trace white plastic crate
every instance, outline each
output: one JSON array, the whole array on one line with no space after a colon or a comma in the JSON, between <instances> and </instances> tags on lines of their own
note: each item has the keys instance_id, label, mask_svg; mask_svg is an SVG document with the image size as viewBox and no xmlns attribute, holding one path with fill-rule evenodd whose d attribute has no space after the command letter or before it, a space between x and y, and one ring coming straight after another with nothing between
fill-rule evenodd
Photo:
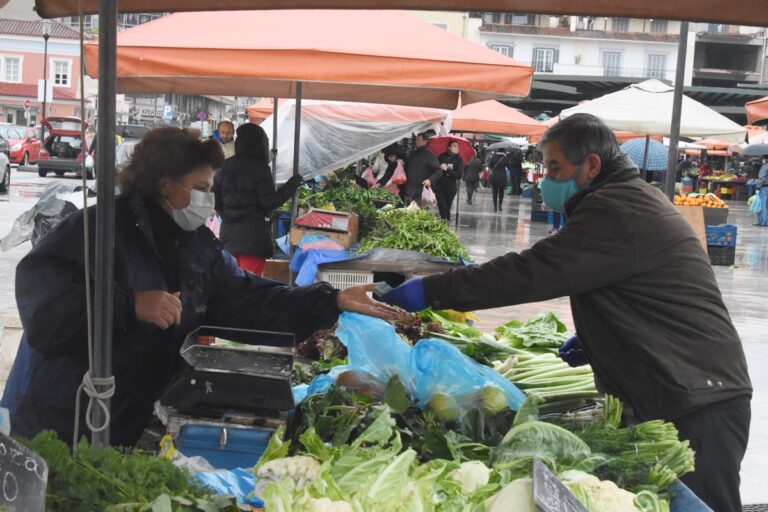
<instances>
[{"instance_id":1,"label":"white plastic crate","mask_svg":"<svg viewBox=\"0 0 768 512\"><path fill-rule=\"evenodd\" d=\"M373 272L351 271L342 271L328 270L324 271L320 270L317 274L317 280L318 282L322 281L330 283L334 288L341 290L358 285L374 283Z\"/></svg>"}]
</instances>

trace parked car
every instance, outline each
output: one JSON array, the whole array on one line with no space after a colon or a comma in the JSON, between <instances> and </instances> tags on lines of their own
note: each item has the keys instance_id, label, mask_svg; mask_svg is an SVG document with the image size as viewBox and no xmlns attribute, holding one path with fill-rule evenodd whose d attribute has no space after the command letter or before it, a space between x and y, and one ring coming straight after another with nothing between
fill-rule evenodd
<instances>
[{"instance_id":1,"label":"parked car","mask_svg":"<svg viewBox=\"0 0 768 512\"><path fill-rule=\"evenodd\" d=\"M139 140L151 129L148 127L143 125L133 124L118 124L116 127L116 135L122 138L122 140L130 140L134 139Z\"/></svg>"},{"instance_id":2,"label":"parked car","mask_svg":"<svg viewBox=\"0 0 768 512\"><path fill-rule=\"evenodd\" d=\"M74 172L80 176L84 157L86 160L86 175L89 180L94 178L93 158L90 157L88 140L81 140L81 119L72 117L50 117L41 121L46 131L46 139L40 151L38 163L38 176L45 177L50 171L61 177L65 172Z\"/></svg>"},{"instance_id":3,"label":"parked car","mask_svg":"<svg viewBox=\"0 0 768 512\"><path fill-rule=\"evenodd\" d=\"M0 136L0 170L2 173L2 178L0 181L0 192L7 192L10 187L10 178L11 172L10 161L6 151L2 150L2 144L7 144L7 141Z\"/></svg>"},{"instance_id":4,"label":"parked car","mask_svg":"<svg viewBox=\"0 0 768 512\"><path fill-rule=\"evenodd\" d=\"M24 166L36 163L39 157L40 149L42 145L40 141L39 133L36 128L2 123L0 126L0 135L4 137L8 142L10 146L10 162L14 164L19 164Z\"/></svg>"}]
</instances>

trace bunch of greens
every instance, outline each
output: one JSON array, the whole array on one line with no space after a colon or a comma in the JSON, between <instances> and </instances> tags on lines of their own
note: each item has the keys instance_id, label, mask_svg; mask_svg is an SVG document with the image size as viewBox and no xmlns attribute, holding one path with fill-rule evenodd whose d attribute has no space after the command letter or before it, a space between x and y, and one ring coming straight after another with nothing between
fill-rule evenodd
<instances>
[{"instance_id":1,"label":"bunch of greens","mask_svg":"<svg viewBox=\"0 0 768 512\"><path fill-rule=\"evenodd\" d=\"M515 319L498 327L496 332L501 342L517 348L544 347L549 348L559 348L568 338L568 329L551 311L535 316L524 323Z\"/></svg>"},{"instance_id":2,"label":"bunch of greens","mask_svg":"<svg viewBox=\"0 0 768 512\"><path fill-rule=\"evenodd\" d=\"M262 468L271 462L285 461L283 467L288 468L292 465L289 451L312 457L321 464L318 474L310 481L298 485L295 480L287 478L275 482L266 487L263 497L266 510L290 510L297 512L324 510L350 511L355 510L363 512L383 510L393 511L484 510L484 501L498 491L506 482L502 473L496 472L477 462L461 464L456 460L436 459L419 464L417 451L405 446L391 409L386 405L378 404L368 407L367 424L352 441L346 444L326 443L314 427L307 428L296 441L273 440L259 463Z\"/></svg>"},{"instance_id":3,"label":"bunch of greens","mask_svg":"<svg viewBox=\"0 0 768 512\"><path fill-rule=\"evenodd\" d=\"M404 446L414 450L421 461L427 461L439 458L448 459L489 461L490 447L499 443L512 424L514 412L506 410L497 414L490 414L479 409L472 409L465 414L461 422L440 420L428 410L422 410L410 401L402 384L396 377L387 384L383 397L380 401L340 386L334 386L325 394L310 396L298 406L288 426L284 439L292 441L294 448L298 446L297 441L311 428L322 441L335 445L347 444L355 441L374 421L382 404L386 405L397 427ZM296 448L290 452L296 454Z\"/></svg>"},{"instance_id":4,"label":"bunch of greens","mask_svg":"<svg viewBox=\"0 0 768 512\"><path fill-rule=\"evenodd\" d=\"M70 453L69 447L52 432L42 432L29 441L21 441L47 461L49 469L46 503L47 510L59 512L106 511L142 511L146 510L176 512L186 511L222 512L239 510L231 497L213 496L203 487L194 483L187 472L173 465L170 461L153 456L136 452L123 452L113 448L93 448L85 441L81 441L75 458Z\"/></svg>"},{"instance_id":5,"label":"bunch of greens","mask_svg":"<svg viewBox=\"0 0 768 512\"><path fill-rule=\"evenodd\" d=\"M602 479L613 481L618 485L634 492L648 490L657 493L665 490L682 475L694 470L694 452L690 449L688 441L680 441L677 430L673 424L659 420L648 421L631 427L620 427L622 404L618 399L608 397L605 403L605 420L590 423L583 431L575 432L594 452L603 455L592 460L591 472Z\"/></svg>"},{"instance_id":6,"label":"bunch of greens","mask_svg":"<svg viewBox=\"0 0 768 512\"><path fill-rule=\"evenodd\" d=\"M417 251L429 255L452 261L456 261L460 259L468 259L468 254L456 235L447 224L432 213L426 210L405 208L400 208L381 212L371 233L360 241L360 251L369 251L376 248L385 248Z\"/></svg>"},{"instance_id":7,"label":"bunch of greens","mask_svg":"<svg viewBox=\"0 0 768 512\"><path fill-rule=\"evenodd\" d=\"M300 189L299 193L298 204L300 208L320 208L327 205L332 205L337 211L354 212L359 216L359 230L360 236L366 236L374 226L377 215L377 203L387 203L399 205L400 199L383 188L365 189L358 188L353 180L333 176L327 180L323 189L318 191L312 191L306 188Z\"/></svg>"}]
</instances>

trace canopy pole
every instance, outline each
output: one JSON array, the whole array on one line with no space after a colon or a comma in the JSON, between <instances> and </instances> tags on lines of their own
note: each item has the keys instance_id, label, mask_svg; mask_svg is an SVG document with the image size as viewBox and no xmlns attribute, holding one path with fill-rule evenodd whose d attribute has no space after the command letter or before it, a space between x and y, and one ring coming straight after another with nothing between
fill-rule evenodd
<instances>
[{"instance_id":1,"label":"canopy pole","mask_svg":"<svg viewBox=\"0 0 768 512\"><path fill-rule=\"evenodd\" d=\"M458 180L457 181L457 191L455 199L456 205L455 223L455 227L458 228L459 226L460 202L460 198L461 194L460 195L461 185L461 179L460 179Z\"/></svg>"},{"instance_id":2,"label":"canopy pole","mask_svg":"<svg viewBox=\"0 0 768 512\"><path fill-rule=\"evenodd\" d=\"M95 297L92 375L95 388L100 394L111 387L99 383L112 377L114 241L115 207L115 170L116 92L116 58L117 0L99 0L99 18L101 25L99 36L98 132L99 144L96 162L97 191L95 245ZM98 406L92 407L91 422L96 427L107 424L103 430L92 432L92 444L97 447L107 446L110 442L109 412L110 400L104 400L105 410Z\"/></svg>"},{"instance_id":3,"label":"canopy pole","mask_svg":"<svg viewBox=\"0 0 768 512\"><path fill-rule=\"evenodd\" d=\"M679 140L683 90L684 84L685 65L687 50L687 44L689 25L688 21L682 21L680 27L680 34L678 50L674 93L673 100L673 108L668 157L667 175L665 182L665 192L670 201L674 200L676 177L677 151L677 145Z\"/></svg>"},{"instance_id":4,"label":"canopy pole","mask_svg":"<svg viewBox=\"0 0 768 512\"><path fill-rule=\"evenodd\" d=\"M295 116L294 136L293 159L293 176L300 175L299 171L300 157L300 144L301 132L302 96L303 82L297 80L296 84L295 103ZM298 212L298 189L294 194L292 199L291 216L291 227L294 227ZM293 246L291 245L289 261L293 255ZM289 277L292 284L294 278L292 270Z\"/></svg>"},{"instance_id":5,"label":"canopy pole","mask_svg":"<svg viewBox=\"0 0 768 512\"><path fill-rule=\"evenodd\" d=\"M273 133L272 142L273 146L272 150L272 171L273 183L276 187L277 164L278 148L278 126L277 122L278 116L278 99L279 98L275 97L273 107Z\"/></svg>"},{"instance_id":6,"label":"canopy pole","mask_svg":"<svg viewBox=\"0 0 768 512\"><path fill-rule=\"evenodd\" d=\"M645 142L643 161L642 168L642 176L645 181L646 178L648 157L649 151L650 140L649 135L646 135Z\"/></svg>"}]
</instances>

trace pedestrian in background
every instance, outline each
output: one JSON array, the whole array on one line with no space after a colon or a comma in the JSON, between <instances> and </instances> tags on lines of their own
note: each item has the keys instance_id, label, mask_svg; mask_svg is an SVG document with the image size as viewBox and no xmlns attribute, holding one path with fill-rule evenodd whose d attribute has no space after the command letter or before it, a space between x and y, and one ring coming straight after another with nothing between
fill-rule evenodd
<instances>
[{"instance_id":1,"label":"pedestrian in background","mask_svg":"<svg viewBox=\"0 0 768 512\"><path fill-rule=\"evenodd\" d=\"M438 203L438 207L441 218L450 222L450 214L453 202L457 193L458 182L463 175L464 164L459 154L459 146L458 142L451 142L448 147L446 152L442 153L438 158L443 173L439 181L435 191Z\"/></svg>"},{"instance_id":2,"label":"pedestrian in background","mask_svg":"<svg viewBox=\"0 0 768 512\"><path fill-rule=\"evenodd\" d=\"M763 227L768 226L768 155L764 155L762 158L762 166L759 171L757 179L758 182L756 186L762 206L762 208L758 216L758 223L754 225Z\"/></svg>"},{"instance_id":3,"label":"pedestrian in background","mask_svg":"<svg viewBox=\"0 0 768 512\"><path fill-rule=\"evenodd\" d=\"M463 179L466 185L467 198L466 203L471 206L473 196L478 187L478 184L480 180L480 175L482 168L482 163L477 153L465 167Z\"/></svg>"},{"instance_id":4,"label":"pedestrian in background","mask_svg":"<svg viewBox=\"0 0 768 512\"><path fill-rule=\"evenodd\" d=\"M498 149L492 156L489 163L490 175L489 182L492 188L492 195L494 212L501 212L505 189L507 185L507 171L508 159L506 154L502 149Z\"/></svg>"},{"instance_id":5,"label":"pedestrian in background","mask_svg":"<svg viewBox=\"0 0 768 512\"><path fill-rule=\"evenodd\" d=\"M440 164L436 155L429 150L427 146L428 137L425 133L421 133L416 136L416 144L417 148L409 154L406 163L405 170L407 178L407 182L403 190L403 198L404 202L409 203L413 201L420 205L423 188L430 188L434 187L443 174Z\"/></svg>"},{"instance_id":6,"label":"pedestrian in background","mask_svg":"<svg viewBox=\"0 0 768 512\"><path fill-rule=\"evenodd\" d=\"M228 120L224 120L219 123L217 130L218 136L218 140L221 146L225 159L231 158L235 153L235 140L234 142L235 129L234 124Z\"/></svg>"},{"instance_id":7,"label":"pedestrian in background","mask_svg":"<svg viewBox=\"0 0 768 512\"><path fill-rule=\"evenodd\" d=\"M302 183L301 176L292 176L279 190L275 189L269 162L269 139L261 127L252 123L247 123L237 128L237 136L234 156L225 161L223 170L216 175L214 182L215 207L222 219L220 234L222 244L235 258L240 268L261 276L267 259L274 253L271 218L273 210L287 201Z\"/></svg>"},{"instance_id":8,"label":"pedestrian in background","mask_svg":"<svg viewBox=\"0 0 768 512\"><path fill-rule=\"evenodd\" d=\"M522 195L521 183L522 185L523 170L522 166L523 154L519 149L515 148L509 152L508 161L508 167L510 171L511 182L512 190L511 195L518 196Z\"/></svg>"}]
</instances>

